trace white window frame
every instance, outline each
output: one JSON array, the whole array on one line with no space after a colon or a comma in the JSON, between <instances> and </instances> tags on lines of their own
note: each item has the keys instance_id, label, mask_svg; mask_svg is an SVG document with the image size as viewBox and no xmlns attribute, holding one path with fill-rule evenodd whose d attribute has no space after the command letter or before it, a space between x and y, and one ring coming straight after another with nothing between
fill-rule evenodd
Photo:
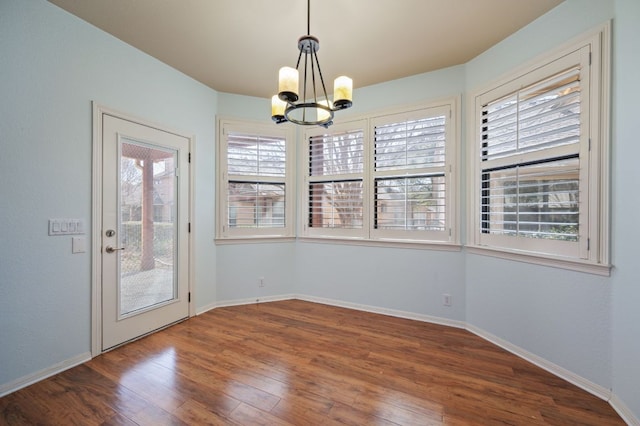
<instances>
[{"instance_id":1,"label":"white window frame","mask_svg":"<svg viewBox=\"0 0 640 426\"><path fill-rule=\"evenodd\" d=\"M459 229L460 214L458 204L459 195L458 175L460 136L460 96L455 96L430 102L375 112L366 116L338 122L326 130L318 127L308 128L303 131L298 154L300 168L298 174L298 226L300 239L316 242L325 242L375 246L386 246L451 250L460 250ZM445 217L446 227L444 231L398 230L375 229L375 196L374 192L375 178L385 174L374 172L374 139L375 125L389 122L400 117L413 118L424 117L427 110L429 115L446 114L446 154L444 167L446 184L446 210ZM334 132L353 131L362 128L364 135L363 206L363 225L361 229L321 228L309 228L309 182L314 180L309 174L309 139L314 136Z\"/></svg>"},{"instance_id":2,"label":"white window frame","mask_svg":"<svg viewBox=\"0 0 640 426\"><path fill-rule=\"evenodd\" d=\"M602 275L610 275L609 254L609 223L610 175L609 158L610 82L609 78L610 50L610 24L606 23L598 28L567 43L561 47L526 64L485 87L470 93L468 100L468 124L469 146L468 169L468 203L469 207L467 248L469 252ZM487 103L551 76L559 71L581 63L587 66L581 70L581 108L588 112L581 123L579 188L580 196L580 215L579 238L577 242L558 241L485 234L482 230L482 164L481 159L482 107ZM530 154L522 154L522 163L526 163Z\"/></svg>"},{"instance_id":3,"label":"white window frame","mask_svg":"<svg viewBox=\"0 0 640 426\"><path fill-rule=\"evenodd\" d=\"M303 182L299 187L298 197L301 202L299 206L302 233L302 237L345 239L363 239L363 230L369 227L369 208L366 201L368 197L368 187L366 183L370 158L366 155L368 143L368 122L364 119L351 121L333 124L328 130L319 127L307 128L303 134L303 141L301 145L300 175L303 176ZM362 179L363 185L362 228L315 228L308 226L309 214L309 185L313 182L324 181L327 177L340 179ZM358 130L363 130L363 172L359 174L316 176L309 176L309 138L327 133L332 134Z\"/></svg>"},{"instance_id":4,"label":"white window frame","mask_svg":"<svg viewBox=\"0 0 640 426\"><path fill-rule=\"evenodd\" d=\"M223 118L219 118L217 123L218 137L216 156L216 243L248 242L252 241L261 242L291 240L295 239L295 157L295 133L291 126L275 126L271 123L264 123L246 120ZM285 177L283 181L285 185L285 206L284 227L246 228L228 227L229 219L228 196L229 180L227 159L228 155L228 141L226 135L230 132L267 137L276 137L285 139L286 155ZM269 182L274 179L260 177L260 181Z\"/></svg>"},{"instance_id":5,"label":"white window frame","mask_svg":"<svg viewBox=\"0 0 640 426\"><path fill-rule=\"evenodd\" d=\"M454 113L453 107L450 103L442 105L433 105L421 109L392 114L387 114L374 117L370 120L371 143L375 146L375 131L376 127L394 123L420 119L428 117L445 116L445 160L442 166L429 167L425 165L418 169L401 168L396 170L376 170L375 159L372 151L372 160L371 170L373 174L371 182L372 188L371 202L375 202L375 195L373 190L377 179L392 178L407 178L419 175L441 174L445 180L445 225L442 231L430 230L403 230L381 229L375 227L375 217L372 217L372 226L370 232L371 238L375 240L413 240L446 243L451 243L454 230L452 218L454 212L449 209L456 209L453 195L455 191L450 190L449 185L455 185L457 167L456 169L454 160L457 156L457 150L455 134L455 128L452 124ZM375 205L371 205L372 213L375 215Z\"/></svg>"}]
</instances>

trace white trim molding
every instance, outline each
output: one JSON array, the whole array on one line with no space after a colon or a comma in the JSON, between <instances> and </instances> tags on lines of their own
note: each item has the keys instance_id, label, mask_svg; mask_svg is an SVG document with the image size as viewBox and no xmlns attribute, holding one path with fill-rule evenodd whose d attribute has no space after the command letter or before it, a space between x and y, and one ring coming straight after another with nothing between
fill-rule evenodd
<instances>
[{"instance_id":1,"label":"white trim molding","mask_svg":"<svg viewBox=\"0 0 640 426\"><path fill-rule=\"evenodd\" d=\"M221 301L210 304L197 309L197 315L200 315L216 308L225 307L245 305L255 304L279 301L297 299L296 295L292 294L284 294L286 295L264 296L258 296L250 298L236 299Z\"/></svg>"},{"instance_id":2,"label":"white trim molding","mask_svg":"<svg viewBox=\"0 0 640 426\"><path fill-rule=\"evenodd\" d=\"M103 129L103 115L108 115L169 133L177 135L189 140L189 151L192 155L195 151L195 136L187 132L181 131L147 120L115 110L100 104L92 100L92 207L91 230L92 241L91 260L91 304L92 308L91 317L91 356L94 357L102 353L102 263L101 259L102 229L103 169L103 151L102 147ZM195 233L191 231L187 235L188 241L187 245L190 252L188 263L188 291L191 297L188 314L190 317L195 315L195 289L194 280L195 274L194 237ZM195 171L194 162L192 158L189 162L189 197L187 209L188 220L193 231L195 224L194 218L195 204L194 197Z\"/></svg>"},{"instance_id":3,"label":"white trim molding","mask_svg":"<svg viewBox=\"0 0 640 426\"><path fill-rule=\"evenodd\" d=\"M2 397L16 391L55 375L91 360L91 352L85 352L50 366L46 368L19 378L7 383L0 385L0 397Z\"/></svg>"},{"instance_id":4,"label":"white trim molding","mask_svg":"<svg viewBox=\"0 0 640 426\"><path fill-rule=\"evenodd\" d=\"M352 144L349 149L362 150L362 163L347 170L299 171L297 178L297 219L298 239L307 242L410 248L420 248L434 250L460 250L460 209L456 207L461 202L459 177L462 124L462 94L367 113L338 123L329 131L315 128L306 130L301 134L302 142L298 151L297 165L309 164L312 155L310 145L325 146L335 139L348 138ZM433 230L413 228L409 229L393 229L375 226L376 208L376 198L374 188L379 180L401 180L412 177L421 178L429 176L443 178L443 198L438 198L445 206L444 210L437 213L443 222L443 229ZM395 165L387 169L378 169L375 164L376 143L384 143L374 137L378 128L416 120L431 120L444 117L442 135L445 144L442 165L438 159L432 163L419 164L409 170L403 165ZM362 190L358 194L362 199L354 213L362 223L352 228L339 226L309 225L311 188L316 184L350 182L361 182ZM340 163L342 153L332 160Z\"/></svg>"},{"instance_id":5,"label":"white trim molding","mask_svg":"<svg viewBox=\"0 0 640 426\"><path fill-rule=\"evenodd\" d=\"M340 244L371 247L385 247L440 251L461 251L463 246L456 243L447 243L427 242L419 240L403 240L381 239L374 240L372 239L346 238L340 237L298 237L297 241L305 243L334 244Z\"/></svg>"},{"instance_id":6,"label":"white trim molding","mask_svg":"<svg viewBox=\"0 0 640 426\"><path fill-rule=\"evenodd\" d=\"M467 324L466 329L476 335L541 368L575 385L601 399L609 401L612 394L611 390L603 387L584 378L524 349L471 324Z\"/></svg>"},{"instance_id":7,"label":"white trim molding","mask_svg":"<svg viewBox=\"0 0 640 426\"><path fill-rule=\"evenodd\" d=\"M277 127L263 122L219 116L216 120L216 132L217 136L215 162L216 160L215 233L215 243L243 243L255 239L265 242L272 242L280 239L291 240L295 239L295 185L296 155L296 133L293 127ZM275 223L262 227L256 223L245 226L231 225L229 198L230 184L234 181L240 184L258 183L263 184L282 185L284 193L283 222L282 227ZM284 143L284 175L263 173L259 169L242 171L237 168L229 165L229 154L233 152L233 147L243 143L248 139L254 140L254 148L258 149L264 143L271 145L276 141ZM268 218L275 219L277 210L273 206ZM264 160L257 159L259 164Z\"/></svg>"},{"instance_id":8,"label":"white trim molding","mask_svg":"<svg viewBox=\"0 0 640 426\"><path fill-rule=\"evenodd\" d=\"M465 251L472 254L492 257L544 266L552 267L603 276L611 276L612 265L594 264L586 262L582 262L552 257L543 255L533 256L527 253L520 253L514 250L498 249L488 247L472 246L468 245L464 247Z\"/></svg>"},{"instance_id":9,"label":"white trim molding","mask_svg":"<svg viewBox=\"0 0 640 426\"><path fill-rule=\"evenodd\" d=\"M221 301L199 308L197 314L199 315L216 308L234 306L289 300L300 300L361 311L374 313L413 320L464 329L467 325L462 321L458 321L445 318L432 316L405 311L373 306L308 295L296 294L283 294L285 295L263 296L252 298L235 299L231 300Z\"/></svg>"},{"instance_id":10,"label":"white trim molding","mask_svg":"<svg viewBox=\"0 0 640 426\"><path fill-rule=\"evenodd\" d=\"M613 393L609 402L612 407L621 417L628 425L633 426L640 426L640 419L634 415L634 413Z\"/></svg>"},{"instance_id":11,"label":"white trim molding","mask_svg":"<svg viewBox=\"0 0 640 426\"><path fill-rule=\"evenodd\" d=\"M458 321L445 318L432 316L405 311L355 303L307 295L297 295L295 299L306 301L351 309L361 311L385 315L424 322L458 328L465 329L465 322Z\"/></svg>"},{"instance_id":12,"label":"white trim molding","mask_svg":"<svg viewBox=\"0 0 640 426\"><path fill-rule=\"evenodd\" d=\"M468 92L466 98L467 112L466 117L467 141L467 189L467 239L465 247L475 254L485 255L609 277L612 266L610 262L610 99L611 23L606 22L593 29L568 41L557 48L533 58L522 65L483 85ZM525 238L486 231L483 226L488 220L483 218L483 211L489 207L482 202L486 190L483 186L482 176L505 168L511 170L519 165L536 164L544 160L553 160L563 156L579 158L580 224L579 236L576 241L540 238ZM507 157L481 158L484 141L482 131L486 119L483 115L484 107L522 89L535 84L573 66L581 68L580 92L584 98L581 108L585 116L580 118L580 140L572 150L558 146L532 152L525 152Z\"/></svg>"}]
</instances>

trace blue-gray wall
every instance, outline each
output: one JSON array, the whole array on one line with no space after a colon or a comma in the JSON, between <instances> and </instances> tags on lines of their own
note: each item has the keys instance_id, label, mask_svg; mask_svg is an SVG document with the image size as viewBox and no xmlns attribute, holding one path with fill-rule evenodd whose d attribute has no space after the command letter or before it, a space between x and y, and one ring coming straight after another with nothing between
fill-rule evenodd
<instances>
[{"instance_id":1,"label":"blue-gray wall","mask_svg":"<svg viewBox=\"0 0 640 426\"><path fill-rule=\"evenodd\" d=\"M213 165L217 93L49 3L42 0L1 0L0 5L0 228L0 386L90 351L91 305L91 252L71 254L71 236L47 236L49 218L81 218L85 221L87 249L91 247L92 100L103 105L195 136L196 168L195 204L196 290L203 305L215 300L215 246L213 242L214 169Z\"/></svg>"},{"instance_id":2,"label":"blue-gray wall","mask_svg":"<svg viewBox=\"0 0 640 426\"><path fill-rule=\"evenodd\" d=\"M614 393L614 399L640 418L640 308L640 293L635 256L640 233L634 223L640 203L634 184L640 180L636 101L640 96L636 73L640 66L640 3L636 0L569 0L465 65L355 90L352 116L390 107L468 93L526 61L608 20L614 18L612 117L612 258L615 267L610 278L486 257L461 251L440 251L291 242L266 244L214 245L215 116L241 117L268 121L269 100L217 93L42 0L0 0L0 281L0 386L90 351L91 289L90 253L72 254L70 237L47 237L47 218L63 217L80 218L91 223L91 101L195 135L195 227L196 303L199 311L227 301L291 294L325 298L465 322L525 350ZM461 227L466 223L464 161L461 172ZM453 295L453 307L445 308L440 301L443 292ZM265 276L267 287L258 290L257 279Z\"/></svg>"},{"instance_id":3,"label":"blue-gray wall","mask_svg":"<svg viewBox=\"0 0 640 426\"><path fill-rule=\"evenodd\" d=\"M476 326L608 389L612 387L611 360L611 280L598 276L467 254L467 283L467 321ZM614 1L597 0L567 0L553 10L468 63L466 69L467 89L471 92L535 57L560 46L571 39L613 18Z\"/></svg>"},{"instance_id":4,"label":"blue-gray wall","mask_svg":"<svg viewBox=\"0 0 640 426\"><path fill-rule=\"evenodd\" d=\"M610 283L613 291L612 328L612 382L614 394L633 412L636 418L640 418L640 274L639 258L640 228L637 222L640 205L638 186L640 179L640 168L637 161L640 157L640 133L638 100L640 96L640 83L637 76L640 65L640 0L617 0L615 6L613 80L613 213L612 217L613 239L613 262L615 266Z\"/></svg>"}]
</instances>

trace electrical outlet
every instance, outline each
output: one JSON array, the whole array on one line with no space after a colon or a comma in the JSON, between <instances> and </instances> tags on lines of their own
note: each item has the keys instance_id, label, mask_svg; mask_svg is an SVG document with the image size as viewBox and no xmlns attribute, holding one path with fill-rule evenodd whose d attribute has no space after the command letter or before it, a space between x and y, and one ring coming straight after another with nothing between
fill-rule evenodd
<instances>
[{"instance_id":1,"label":"electrical outlet","mask_svg":"<svg viewBox=\"0 0 640 426\"><path fill-rule=\"evenodd\" d=\"M452 305L452 298L450 294L443 294L443 305L448 307Z\"/></svg>"},{"instance_id":2,"label":"electrical outlet","mask_svg":"<svg viewBox=\"0 0 640 426\"><path fill-rule=\"evenodd\" d=\"M261 287L265 287L265 281L264 277L260 277L258 281L258 287L263 288Z\"/></svg>"}]
</instances>

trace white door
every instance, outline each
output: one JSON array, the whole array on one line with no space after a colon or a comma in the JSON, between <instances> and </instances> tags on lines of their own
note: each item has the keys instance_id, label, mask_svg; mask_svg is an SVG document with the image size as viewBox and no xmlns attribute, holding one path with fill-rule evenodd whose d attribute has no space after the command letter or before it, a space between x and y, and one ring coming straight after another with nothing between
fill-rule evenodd
<instances>
[{"instance_id":1,"label":"white door","mask_svg":"<svg viewBox=\"0 0 640 426\"><path fill-rule=\"evenodd\" d=\"M103 166L101 251L102 271L102 347L103 351L188 317L189 313L189 285L188 280L189 246L188 241L189 211L189 139L181 136L102 113Z\"/></svg>"}]
</instances>

